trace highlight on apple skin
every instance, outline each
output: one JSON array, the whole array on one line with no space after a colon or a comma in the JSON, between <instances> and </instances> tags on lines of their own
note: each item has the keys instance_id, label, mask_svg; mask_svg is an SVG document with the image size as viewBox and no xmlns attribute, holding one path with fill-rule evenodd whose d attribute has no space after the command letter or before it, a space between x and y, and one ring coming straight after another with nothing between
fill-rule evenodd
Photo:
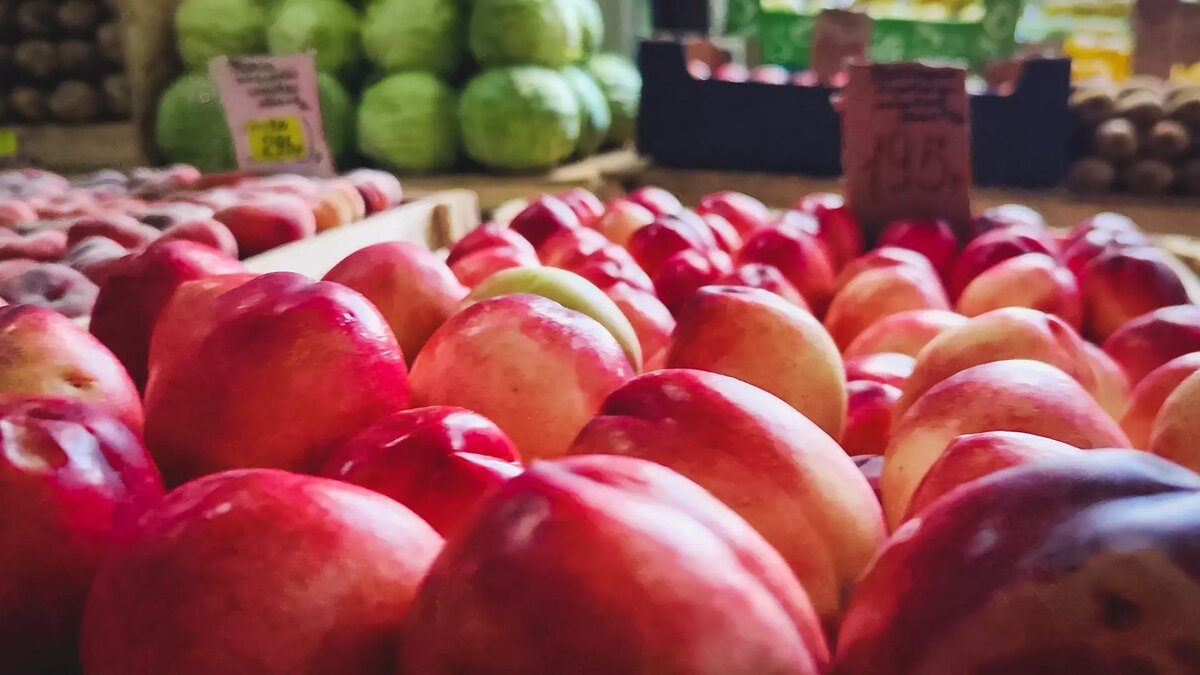
<instances>
[{"instance_id":1,"label":"highlight on apple skin","mask_svg":"<svg viewBox=\"0 0 1200 675\"><path fill-rule=\"evenodd\" d=\"M467 672L512 675L535 673L576 673L584 675L643 672L739 675L818 675L828 670L828 647L808 597L777 552L743 520L698 485L655 463L624 457L583 456L537 463L494 493L436 561L406 617L399 654L400 672L442 675Z\"/></svg>"}]
</instances>

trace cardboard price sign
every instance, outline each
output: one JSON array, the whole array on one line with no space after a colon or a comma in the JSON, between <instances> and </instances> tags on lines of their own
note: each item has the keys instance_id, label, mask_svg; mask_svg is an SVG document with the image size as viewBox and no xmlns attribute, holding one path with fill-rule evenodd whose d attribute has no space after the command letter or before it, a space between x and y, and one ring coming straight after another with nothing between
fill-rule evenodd
<instances>
[{"instance_id":1,"label":"cardboard price sign","mask_svg":"<svg viewBox=\"0 0 1200 675\"><path fill-rule=\"evenodd\" d=\"M847 63L866 58L871 38L873 24L871 18L864 13L846 10L828 9L823 11L816 17L813 27L811 42L811 67L820 82L829 82L837 75L845 71Z\"/></svg>"},{"instance_id":2,"label":"cardboard price sign","mask_svg":"<svg viewBox=\"0 0 1200 675\"><path fill-rule=\"evenodd\" d=\"M964 69L930 66L913 62L886 64L850 64L848 84L842 92L842 154L846 200L864 226L874 233L896 218L941 218L960 228L968 227L971 217L969 194L971 179L969 112Z\"/></svg>"},{"instance_id":3,"label":"cardboard price sign","mask_svg":"<svg viewBox=\"0 0 1200 675\"><path fill-rule=\"evenodd\" d=\"M234 142L239 168L252 171L285 172L324 176L334 175L334 167L323 129L314 60L310 53L281 56L217 57L210 64L210 72L219 89L226 117Z\"/></svg>"}]
</instances>

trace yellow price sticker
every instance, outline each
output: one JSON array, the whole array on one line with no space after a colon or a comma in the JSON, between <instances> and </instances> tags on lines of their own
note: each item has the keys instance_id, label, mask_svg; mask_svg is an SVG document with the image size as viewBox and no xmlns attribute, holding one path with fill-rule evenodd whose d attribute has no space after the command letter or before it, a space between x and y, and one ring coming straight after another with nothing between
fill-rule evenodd
<instances>
[{"instance_id":1,"label":"yellow price sticker","mask_svg":"<svg viewBox=\"0 0 1200 675\"><path fill-rule=\"evenodd\" d=\"M307 159L310 153L308 139L300 119L295 116L253 120L247 123L246 130L251 158L257 163L266 164L298 162Z\"/></svg>"},{"instance_id":2,"label":"yellow price sticker","mask_svg":"<svg viewBox=\"0 0 1200 675\"><path fill-rule=\"evenodd\" d=\"M16 129L0 128L0 159L15 158L19 152L19 144Z\"/></svg>"}]
</instances>

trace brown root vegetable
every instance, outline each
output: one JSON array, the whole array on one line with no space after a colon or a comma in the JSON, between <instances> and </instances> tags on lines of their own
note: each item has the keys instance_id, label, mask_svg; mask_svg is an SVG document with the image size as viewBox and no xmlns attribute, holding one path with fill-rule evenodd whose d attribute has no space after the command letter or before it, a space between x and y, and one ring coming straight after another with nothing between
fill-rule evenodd
<instances>
[{"instance_id":1,"label":"brown root vegetable","mask_svg":"<svg viewBox=\"0 0 1200 675\"><path fill-rule=\"evenodd\" d=\"M1178 169L1178 182L1185 193L1192 195L1200 195L1200 158L1186 160Z\"/></svg>"},{"instance_id":2,"label":"brown root vegetable","mask_svg":"<svg viewBox=\"0 0 1200 675\"><path fill-rule=\"evenodd\" d=\"M82 123L95 120L100 117L104 109L103 100L99 92L95 86L79 80L67 80L59 84L50 95L48 101L48 107L53 117L57 120L69 123Z\"/></svg>"},{"instance_id":3,"label":"brown root vegetable","mask_svg":"<svg viewBox=\"0 0 1200 675\"><path fill-rule=\"evenodd\" d=\"M1076 161L1071 167L1065 180L1065 184L1068 190L1074 193L1091 195L1108 193L1111 189L1116 177L1116 170L1111 163L1103 159L1095 157L1087 157Z\"/></svg>"},{"instance_id":4,"label":"brown root vegetable","mask_svg":"<svg viewBox=\"0 0 1200 675\"><path fill-rule=\"evenodd\" d=\"M15 22L19 33L25 37L44 37L54 35L58 26L56 15L56 3L52 0L26 0L19 4L16 10Z\"/></svg>"},{"instance_id":5,"label":"brown root vegetable","mask_svg":"<svg viewBox=\"0 0 1200 675\"><path fill-rule=\"evenodd\" d=\"M61 71L65 75L75 77L90 77L99 71L103 65L99 51L95 44L83 40L74 39L64 41L58 44L58 59Z\"/></svg>"},{"instance_id":6,"label":"brown root vegetable","mask_svg":"<svg viewBox=\"0 0 1200 675\"><path fill-rule=\"evenodd\" d=\"M1115 108L1116 103L1114 93L1107 88L1095 87L1085 87L1074 90L1069 100L1070 108L1085 122L1089 124L1097 124L1111 117Z\"/></svg>"},{"instance_id":7,"label":"brown root vegetable","mask_svg":"<svg viewBox=\"0 0 1200 675\"><path fill-rule=\"evenodd\" d=\"M1129 191L1139 195L1152 196L1159 196L1167 193L1175 182L1175 171L1167 163L1154 159L1141 159L1129 165L1122 171L1121 178L1122 182Z\"/></svg>"},{"instance_id":8,"label":"brown root vegetable","mask_svg":"<svg viewBox=\"0 0 1200 675\"><path fill-rule=\"evenodd\" d=\"M70 34L84 36L91 36L95 32L101 16L100 7L92 0L65 0L58 6L56 14L59 25Z\"/></svg>"},{"instance_id":9,"label":"brown root vegetable","mask_svg":"<svg viewBox=\"0 0 1200 675\"><path fill-rule=\"evenodd\" d=\"M1104 158L1115 161L1120 161L1132 158L1138 153L1138 136L1136 128L1129 120L1122 118L1114 118L1101 123L1096 129L1094 137L1094 149Z\"/></svg>"},{"instance_id":10,"label":"brown root vegetable","mask_svg":"<svg viewBox=\"0 0 1200 675\"><path fill-rule=\"evenodd\" d=\"M1146 128L1151 126L1163 117L1163 96L1161 91L1138 90L1118 98L1115 111L1116 115L1127 119L1135 125L1142 128Z\"/></svg>"},{"instance_id":11,"label":"brown root vegetable","mask_svg":"<svg viewBox=\"0 0 1200 675\"><path fill-rule=\"evenodd\" d=\"M34 123L43 121L48 117L48 112L45 95L35 87L21 85L13 87L9 93L8 100L11 114L14 119Z\"/></svg>"},{"instance_id":12,"label":"brown root vegetable","mask_svg":"<svg viewBox=\"0 0 1200 675\"><path fill-rule=\"evenodd\" d=\"M17 71L26 77L33 80L47 80L59 73L58 52L54 44L48 41L38 39L36 40L27 40L17 44L14 50L14 61Z\"/></svg>"},{"instance_id":13,"label":"brown root vegetable","mask_svg":"<svg viewBox=\"0 0 1200 675\"><path fill-rule=\"evenodd\" d=\"M97 30L96 41L102 55L111 63L117 65L123 65L125 61L124 40L119 23L114 21L101 24Z\"/></svg>"},{"instance_id":14,"label":"brown root vegetable","mask_svg":"<svg viewBox=\"0 0 1200 675\"><path fill-rule=\"evenodd\" d=\"M117 117L126 118L132 114L132 105L130 85L127 76L120 74L105 76L102 84L106 107L109 113Z\"/></svg>"},{"instance_id":15,"label":"brown root vegetable","mask_svg":"<svg viewBox=\"0 0 1200 675\"><path fill-rule=\"evenodd\" d=\"M1165 85L1162 79L1153 76L1141 75L1137 75L1129 78L1122 83L1117 93L1117 100L1119 101L1129 96L1144 93L1150 93L1162 96Z\"/></svg>"},{"instance_id":16,"label":"brown root vegetable","mask_svg":"<svg viewBox=\"0 0 1200 675\"><path fill-rule=\"evenodd\" d=\"M1175 120L1160 120L1150 130L1146 138L1147 149L1154 158L1170 161L1179 157L1188 151L1191 146L1191 138L1187 127Z\"/></svg>"}]
</instances>

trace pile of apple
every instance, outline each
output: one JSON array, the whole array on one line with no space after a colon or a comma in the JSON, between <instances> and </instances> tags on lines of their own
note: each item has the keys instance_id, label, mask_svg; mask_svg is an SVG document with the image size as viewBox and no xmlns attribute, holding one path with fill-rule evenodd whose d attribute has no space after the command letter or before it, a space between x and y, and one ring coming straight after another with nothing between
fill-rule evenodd
<instances>
[{"instance_id":1,"label":"pile of apple","mask_svg":"<svg viewBox=\"0 0 1200 675\"><path fill-rule=\"evenodd\" d=\"M31 169L0 172L0 301L45 306L73 318L89 315L98 292L119 259L143 251L151 242L181 240L198 242L232 256L245 258L396 206L403 197L397 178L380 171L358 170L336 179L322 180L293 175L261 177L245 174L203 175L191 166L178 165L161 169L142 169L126 174L106 170L71 181L55 173Z\"/></svg>"},{"instance_id":2,"label":"pile of apple","mask_svg":"<svg viewBox=\"0 0 1200 675\"><path fill-rule=\"evenodd\" d=\"M1104 213L1058 235L1028 208L1009 206L979 214L969 239L934 219L892 222L865 253L863 231L838 196L812 195L778 216L745 194L713 194L691 212L664 191L647 187L605 206L584 190L535 200L507 226L483 224L442 257L412 244L385 243L358 250L317 281L290 273L250 274L228 253L191 241L157 241L116 264L101 289L89 332L52 310L24 304L0 308L0 652L4 672L98 675L451 675L476 674L871 675L1200 673L1200 455L1200 314L1173 268L1128 219Z\"/></svg>"}]
</instances>

